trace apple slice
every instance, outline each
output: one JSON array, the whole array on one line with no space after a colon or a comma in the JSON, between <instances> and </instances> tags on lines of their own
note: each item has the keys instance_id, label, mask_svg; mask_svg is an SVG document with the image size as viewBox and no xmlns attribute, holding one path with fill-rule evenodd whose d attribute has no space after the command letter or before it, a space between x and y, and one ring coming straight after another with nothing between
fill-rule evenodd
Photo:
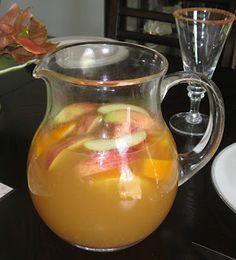
<instances>
[{"instance_id":1,"label":"apple slice","mask_svg":"<svg viewBox=\"0 0 236 260\"><path fill-rule=\"evenodd\" d=\"M147 135L145 131L141 130L134 133L128 134L118 138L108 139L95 139L84 142L84 146L88 149L94 151L106 151L114 149L116 149L122 152L122 151L126 152L128 148L136 145L142 142L146 139Z\"/></svg>"},{"instance_id":2,"label":"apple slice","mask_svg":"<svg viewBox=\"0 0 236 260\"><path fill-rule=\"evenodd\" d=\"M99 152L93 154L83 161L78 164L75 169L79 177L80 176L88 176L96 174L98 174L97 178L98 177L106 178L109 177L114 177L114 169L115 168L121 167L121 165L126 165L132 161L136 160L140 157L140 153L134 152L128 152L124 154L119 153L119 151L115 150L111 150L103 153ZM115 177L119 177L120 171L115 171L115 172L118 175ZM112 170L112 172L109 171Z\"/></svg>"},{"instance_id":3,"label":"apple slice","mask_svg":"<svg viewBox=\"0 0 236 260\"><path fill-rule=\"evenodd\" d=\"M128 125L132 128L147 129L145 130L151 129L154 125L154 120L148 115L141 112L132 111L122 110L116 110L118 111L114 111L107 113L104 117L104 121L107 123L111 123Z\"/></svg>"},{"instance_id":4,"label":"apple slice","mask_svg":"<svg viewBox=\"0 0 236 260\"><path fill-rule=\"evenodd\" d=\"M93 120L91 120L86 132L88 134L92 132L99 126L103 119L102 116L95 116L95 117L91 119Z\"/></svg>"},{"instance_id":5,"label":"apple slice","mask_svg":"<svg viewBox=\"0 0 236 260\"><path fill-rule=\"evenodd\" d=\"M101 123L103 119L103 117L99 115L95 114L84 114L78 121L78 123L75 130L77 134L89 134L93 132Z\"/></svg>"},{"instance_id":6,"label":"apple slice","mask_svg":"<svg viewBox=\"0 0 236 260\"><path fill-rule=\"evenodd\" d=\"M107 138L118 138L128 134L130 134L135 132L139 129L133 127L126 123L116 124L106 123L105 125L107 132L108 133Z\"/></svg>"},{"instance_id":7,"label":"apple slice","mask_svg":"<svg viewBox=\"0 0 236 260\"><path fill-rule=\"evenodd\" d=\"M62 123L70 121L86 113L93 111L97 108L97 103L83 102L81 103L73 103L69 105L64 108L55 116L54 121L56 123Z\"/></svg>"},{"instance_id":8,"label":"apple slice","mask_svg":"<svg viewBox=\"0 0 236 260\"><path fill-rule=\"evenodd\" d=\"M104 105L100 107L99 107L97 111L102 114L106 114L113 111L120 110L128 110L133 111L140 112L144 114L149 115L149 114L146 110L141 107L129 104L123 104L119 103L115 104L114 103L112 104Z\"/></svg>"},{"instance_id":9,"label":"apple slice","mask_svg":"<svg viewBox=\"0 0 236 260\"><path fill-rule=\"evenodd\" d=\"M64 152L69 149L71 150L75 150L79 147L85 142L91 139L90 137L84 138L79 138L78 136L75 136L65 139L58 143L49 150L48 155L46 159L46 164L48 167L48 168L50 171L54 169L59 163L63 158Z\"/></svg>"}]
</instances>

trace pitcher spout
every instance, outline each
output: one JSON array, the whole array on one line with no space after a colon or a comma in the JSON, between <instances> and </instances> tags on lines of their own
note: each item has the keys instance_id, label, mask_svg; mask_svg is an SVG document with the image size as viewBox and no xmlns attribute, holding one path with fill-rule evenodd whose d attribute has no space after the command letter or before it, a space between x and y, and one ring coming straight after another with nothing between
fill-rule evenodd
<instances>
[{"instance_id":1,"label":"pitcher spout","mask_svg":"<svg viewBox=\"0 0 236 260\"><path fill-rule=\"evenodd\" d=\"M49 60L50 60L48 56L46 56L41 59L42 60L37 60L36 65L34 69L32 74L34 78L40 79L38 78L43 78L47 75L44 75L44 71L48 70L48 68Z\"/></svg>"}]
</instances>

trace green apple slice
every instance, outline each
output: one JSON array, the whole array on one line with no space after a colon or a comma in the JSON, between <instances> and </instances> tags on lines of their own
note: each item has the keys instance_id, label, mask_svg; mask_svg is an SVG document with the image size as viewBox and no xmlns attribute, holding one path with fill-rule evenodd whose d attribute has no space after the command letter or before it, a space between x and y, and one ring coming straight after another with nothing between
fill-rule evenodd
<instances>
[{"instance_id":1,"label":"green apple slice","mask_svg":"<svg viewBox=\"0 0 236 260\"><path fill-rule=\"evenodd\" d=\"M92 137L83 138L74 137L70 138L63 140L57 144L50 150L46 159L46 162L50 171L54 169L61 163L64 157L64 155L69 154L67 153L70 149L70 151L75 151L85 142L92 139L90 138Z\"/></svg>"},{"instance_id":2,"label":"green apple slice","mask_svg":"<svg viewBox=\"0 0 236 260\"><path fill-rule=\"evenodd\" d=\"M104 121L107 123L124 123L131 118L126 116L128 116L128 114L126 110L116 110L114 111L108 112L108 113L104 115Z\"/></svg>"},{"instance_id":3,"label":"green apple slice","mask_svg":"<svg viewBox=\"0 0 236 260\"><path fill-rule=\"evenodd\" d=\"M141 107L129 104L124 104L120 103L114 104L114 103L112 104L104 105L98 108L98 112L102 114L106 114L113 111L120 110L130 110L143 113L147 115L149 115L149 114L146 110Z\"/></svg>"},{"instance_id":4,"label":"green apple slice","mask_svg":"<svg viewBox=\"0 0 236 260\"><path fill-rule=\"evenodd\" d=\"M83 103L73 103L65 107L55 116L54 121L56 123L64 123L74 119L82 115L92 111L95 110L96 110L97 104L93 103L85 102L81 102Z\"/></svg>"},{"instance_id":5,"label":"green apple slice","mask_svg":"<svg viewBox=\"0 0 236 260\"><path fill-rule=\"evenodd\" d=\"M114 149L126 149L129 147L135 146L145 140L147 135L145 131L143 130L142 130L134 133L125 135L121 137L112 139L96 139L90 140L85 142L84 145L87 149L94 151L106 151Z\"/></svg>"}]
</instances>

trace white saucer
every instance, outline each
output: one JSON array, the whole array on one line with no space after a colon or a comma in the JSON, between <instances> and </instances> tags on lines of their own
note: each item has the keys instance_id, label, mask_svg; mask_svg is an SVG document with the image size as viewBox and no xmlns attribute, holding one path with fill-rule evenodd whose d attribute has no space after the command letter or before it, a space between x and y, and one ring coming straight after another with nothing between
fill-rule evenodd
<instances>
[{"instance_id":1,"label":"white saucer","mask_svg":"<svg viewBox=\"0 0 236 260\"><path fill-rule=\"evenodd\" d=\"M123 60L128 56L129 52L126 47L113 45L107 46L104 45L101 49L101 45L96 46L92 48L86 47L88 48L81 48L78 46L74 46L68 49L63 49L56 53L56 62L62 67L66 69L74 69L78 68L83 69L88 69L113 64L119 62ZM51 43L52 42L58 43L58 47L70 44L83 42L102 41L116 41L108 38L88 36L73 36L71 37L63 37L51 39Z\"/></svg>"},{"instance_id":2,"label":"white saucer","mask_svg":"<svg viewBox=\"0 0 236 260\"><path fill-rule=\"evenodd\" d=\"M222 150L216 157L212 165L211 174L212 180L217 192L226 205L233 211L236 213L236 143L234 143Z\"/></svg>"},{"instance_id":3,"label":"white saucer","mask_svg":"<svg viewBox=\"0 0 236 260\"><path fill-rule=\"evenodd\" d=\"M65 45L82 42L97 41L115 41L115 40L107 38L91 36L67 36L65 37L61 37L53 38L49 39L50 42L59 44L58 45L58 47ZM3 74L13 71L15 71L23 68L34 63L37 63L38 59L36 58L31 60L30 60L22 64L15 65L7 67L3 69L0 69L0 75Z\"/></svg>"}]
</instances>

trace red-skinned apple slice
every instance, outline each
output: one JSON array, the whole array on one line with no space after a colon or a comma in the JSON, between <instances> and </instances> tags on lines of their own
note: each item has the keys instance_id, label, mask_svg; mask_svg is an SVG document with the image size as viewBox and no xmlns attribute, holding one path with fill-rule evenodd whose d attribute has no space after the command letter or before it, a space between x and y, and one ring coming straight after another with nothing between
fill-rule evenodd
<instances>
[{"instance_id":1,"label":"red-skinned apple slice","mask_svg":"<svg viewBox=\"0 0 236 260\"><path fill-rule=\"evenodd\" d=\"M79 147L85 142L91 139L90 137L84 138L86 137L80 138L77 136L72 136L74 137L67 138L59 142L49 150L48 155L46 161L47 166L50 171L54 169L63 158L63 153L68 149L72 150L76 150Z\"/></svg>"},{"instance_id":2,"label":"red-skinned apple slice","mask_svg":"<svg viewBox=\"0 0 236 260\"><path fill-rule=\"evenodd\" d=\"M76 136L73 136L60 141L49 151L47 161L47 165L49 166L49 170L52 170L55 166L60 160L63 156L63 152L67 149L71 149L72 150L77 148L82 145L85 141L87 141L91 139L91 137L86 137L88 138L82 137L77 137L79 136L91 133L98 126L102 120L102 117L95 114L85 114L79 121L79 125L75 127L74 132L76 132Z\"/></svg>"},{"instance_id":3,"label":"red-skinned apple slice","mask_svg":"<svg viewBox=\"0 0 236 260\"><path fill-rule=\"evenodd\" d=\"M54 121L56 123L62 123L67 122L76 118L82 115L90 112L96 110L97 106L97 103L83 102L81 103L73 103L65 107L55 116Z\"/></svg>"},{"instance_id":4,"label":"red-skinned apple slice","mask_svg":"<svg viewBox=\"0 0 236 260\"><path fill-rule=\"evenodd\" d=\"M107 133L107 138L116 138L121 137L128 134L134 133L134 132L138 131L138 129L137 127L133 127L129 124L125 123L105 123L105 128L108 134Z\"/></svg>"},{"instance_id":5,"label":"red-skinned apple slice","mask_svg":"<svg viewBox=\"0 0 236 260\"><path fill-rule=\"evenodd\" d=\"M92 155L79 164L76 168L76 172L77 172L79 176L88 176L92 175L113 169L114 168L120 167L122 164L125 165L130 162L139 158L139 153L130 151L126 153L122 154L119 151L115 150L111 150L103 153L98 152Z\"/></svg>"},{"instance_id":6,"label":"red-skinned apple slice","mask_svg":"<svg viewBox=\"0 0 236 260\"><path fill-rule=\"evenodd\" d=\"M84 142L84 146L88 149L94 151L106 151L114 149L116 149L121 152L127 151L129 147L130 147L134 146L142 142L146 139L147 135L145 131L141 130L136 132L125 135L117 138L107 139L95 139Z\"/></svg>"},{"instance_id":7,"label":"red-skinned apple slice","mask_svg":"<svg viewBox=\"0 0 236 260\"><path fill-rule=\"evenodd\" d=\"M81 134L81 135L85 134L89 134L91 133L99 126L103 119L102 116L100 116L96 114L84 114L78 121L78 123L75 130L77 134Z\"/></svg>"},{"instance_id":8,"label":"red-skinned apple slice","mask_svg":"<svg viewBox=\"0 0 236 260\"><path fill-rule=\"evenodd\" d=\"M130 126L130 128L134 128L145 129L147 130L152 128L154 125L154 120L148 115L141 112L134 111L120 110L116 110L106 114L104 117L104 121L107 123L123 124L125 127Z\"/></svg>"}]
</instances>

